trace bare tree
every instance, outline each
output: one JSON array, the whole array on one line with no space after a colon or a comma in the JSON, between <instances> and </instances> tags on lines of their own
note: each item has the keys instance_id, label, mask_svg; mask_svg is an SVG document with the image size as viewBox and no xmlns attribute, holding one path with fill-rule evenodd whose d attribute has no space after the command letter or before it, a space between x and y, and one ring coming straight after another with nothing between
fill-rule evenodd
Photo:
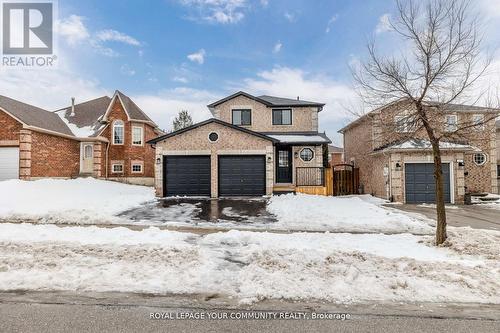
<instances>
[{"instance_id":1,"label":"bare tree","mask_svg":"<svg viewBox=\"0 0 500 333\"><path fill-rule=\"evenodd\" d=\"M432 148L436 189L437 222L436 233L436 244L442 244L446 239L446 217L440 142L459 138L461 134L491 121L495 116L490 115L482 119L474 119L467 123L462 123L458 126L443 129L442 122L443 117L452 105L461 101L483 94L472 90L484 74L490 62L482 53L481 46L480 24L468 0L396 0L397 16L391 22L392 31L403 41L404 49L397 55L381 55L377 52L374 41L368 44L368 60L351 68L362 101L367 105L375 106L400 101L408 103L411 107L404 110L395 126L407 126L409 138L416 131L421 130L429 140Z\"/></svg>"}]
</instances>

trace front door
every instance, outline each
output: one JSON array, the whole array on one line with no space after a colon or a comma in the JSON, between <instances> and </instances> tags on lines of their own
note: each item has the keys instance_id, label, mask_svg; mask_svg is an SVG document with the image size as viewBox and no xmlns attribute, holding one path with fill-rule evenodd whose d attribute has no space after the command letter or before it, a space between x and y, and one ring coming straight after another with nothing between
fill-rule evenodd
<instances>
[{"instance_id":1,"label":"front door","mask_svg":"<svg viewBox=\"0 0 500 333\"><path fill-rule=\"evenodd\" d=\"M276 149L277 158L276 161L276 183L292 183L292 151L291 146L277 146Z\"/></svg>"},{"instance_id":2,"label":"front door","mask_svg":"<svg viewBox=\"0 0 500 333\"><path fill-rule=\"evenodd\" d=\"M92 173L93 171L93 145L91 144L83 144L82 161L81 173Z\"/></svg>"}]
</instances>

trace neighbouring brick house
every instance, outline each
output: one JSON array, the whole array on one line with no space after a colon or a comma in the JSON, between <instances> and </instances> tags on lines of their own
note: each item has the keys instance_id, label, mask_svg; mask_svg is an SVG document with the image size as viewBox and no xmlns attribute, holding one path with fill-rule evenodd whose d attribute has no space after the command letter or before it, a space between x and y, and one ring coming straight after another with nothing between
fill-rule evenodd
<instances>
[{"instance_id":1,"label":"neighbouring brick house","mask_svg":"<svg viewBox=\"0 0 500 333\"><path fill-rule=\"evenodd\" d=\"M74 98L71 106L54 112L50 112L0 95L0 180L16 178L31 180L42 178L72 178L80 176L89 176L145 185L152 185L154 180L154 150L146 142L161 133L153 121L128 97L117 90L112 98L106 96L82 103L74 104Z\"/></svg>"},{"instance_id":2,"label":"neighbouring brick house","mask_svg":"<svg viewBox=\"0 0 500 333\"><path fill-rule=\"evenodd\" d=\"M423 128L413 130L408 117L412 112L413 106L404 100L377 109L355 120L340 130L344 137L344 145L345 161L356 165L360 170L360 184L364 192L399 202L414 203L435 202L432 149ZM430 112L430 121L438 124L442 133L449 133L448 138L441 143L444 179L445 198L448 203L463 203L465 191L498 193L497 170L498 159L497 138L498 129L494 117L499 114L499 109L462 105L441 105L437 103L428 103L428 107L436 112ZM462 124L469 124L486 121L485 126L471 128L455 135L454 130Z\"/></svg>"},{"instance_id":3,"label":"neighbouring brick house","mask_svg":"<svg viewBox=\"0 0 500 333\"><path fill-rule=\"evenodd\" d=\"M318 114L325 104L300 100L265 96L256 97L244 92L239 92L209 105L208 106L214 118L162 136L150 141L156 148L156 165L155 184L158 196L173 196L177 195L218 197L223 196L252 196L269 195L277 191L294 191L296 186L306 182L311 185L319 185L323 180L323 146L331 142L325 134L318 132Z\"/></svg>"},{"instance_id":4,"label":"neighbouring brick house","mask_svg":"<svg viewBox=\"0 0 500 333\"><path fill-rule=\"evenodd\" d=\"M334 166L336 165L343 164L344 162L344 152L343 148L332 145L328 145L329 162L330 166Z\"/></svg>"}]
</instances>

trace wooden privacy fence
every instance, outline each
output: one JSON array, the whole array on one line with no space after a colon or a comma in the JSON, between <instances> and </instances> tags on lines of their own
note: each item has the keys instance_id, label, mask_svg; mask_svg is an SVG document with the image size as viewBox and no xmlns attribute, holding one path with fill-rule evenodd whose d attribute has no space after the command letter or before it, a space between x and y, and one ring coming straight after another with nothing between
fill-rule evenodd
<instances>
[{"instance_id":1,"label":"wooden privacy fence","mask_svg":"<svg viewBox=\"0 0 500 333\"><path fill-rule=\"evenodd\" d=\"M332 195L338 196L358 193L359 183L359 169L350 164L340 164L328 168L320 167L300 167L296 168L296 192L301 193L317 195L323 195L327 196Z\"/></svg>"}]
</instances>

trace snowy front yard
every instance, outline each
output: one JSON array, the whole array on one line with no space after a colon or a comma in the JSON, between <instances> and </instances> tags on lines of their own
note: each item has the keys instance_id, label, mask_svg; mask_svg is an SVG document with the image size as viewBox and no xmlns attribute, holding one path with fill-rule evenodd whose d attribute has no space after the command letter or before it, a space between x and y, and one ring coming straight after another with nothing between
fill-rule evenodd
<instances>
[{"instance_id":1,"label":"snowy front yard","mask_svg":"<svg viewBox=\"0 0 500 333\"><path fill-rule=\"evenodd\" d=\"M215 227L225 229L237 228L242 229L308 231L363 232L380 232L389 233L406 232L420 234L429 234L433 232L432 222L420 216L407 214L381 206L384 201L369 196L333 197L315 196L302 194L275 196L268 200L260 199L263 208L258 207L259 200L234 200L218 201L201 199L193 202L187 199L165 205L165 201L155 199L153 189L148 187L128 185L114 182L86 178L71 180L41 180L29 182L16 180L0 182L0 221L34 221L40 223L79 224L111 224L157 226ZM219 204L220 212L215 207Z\"/></svg>"},{"instance_id":2,"label":"snowy front yard","mask_svg":"<svg viewBox=\"0 0 500 333\"><path fill-rule=\"evenodd\" d=\"M70 180L64 180L48 179L33 181L9 180L0 182L0 219L20 220L24 219L35 220L46 223L70 223L83 224L120 222L114 215L148 201L154 200L154 190L149 187L128 185L120 183L89 178L79 178Z\"/></svg>"},{"instance_id":3,"label":"snowy front yard","mask_svg":"<svg viewBox=\"0 0 500 333\"><path fill-rule=\"evenodd\" d=\"M448 247L438 248L431 246L432 236L364 234L301 233L281 234L241 231L222 232L203 236L149 228L142 231L133 231L122 227L112 228L19 224L2 223L0 227L0 290L25 290L120 291L163 294L174 293L190 293L219 294L233 297L242 302L252 302L268 298L296 300L315 299L343 303L373 301L404 301L500 303L500 232L462 228L451 228Z\"/></svg>"}]
</instances>

